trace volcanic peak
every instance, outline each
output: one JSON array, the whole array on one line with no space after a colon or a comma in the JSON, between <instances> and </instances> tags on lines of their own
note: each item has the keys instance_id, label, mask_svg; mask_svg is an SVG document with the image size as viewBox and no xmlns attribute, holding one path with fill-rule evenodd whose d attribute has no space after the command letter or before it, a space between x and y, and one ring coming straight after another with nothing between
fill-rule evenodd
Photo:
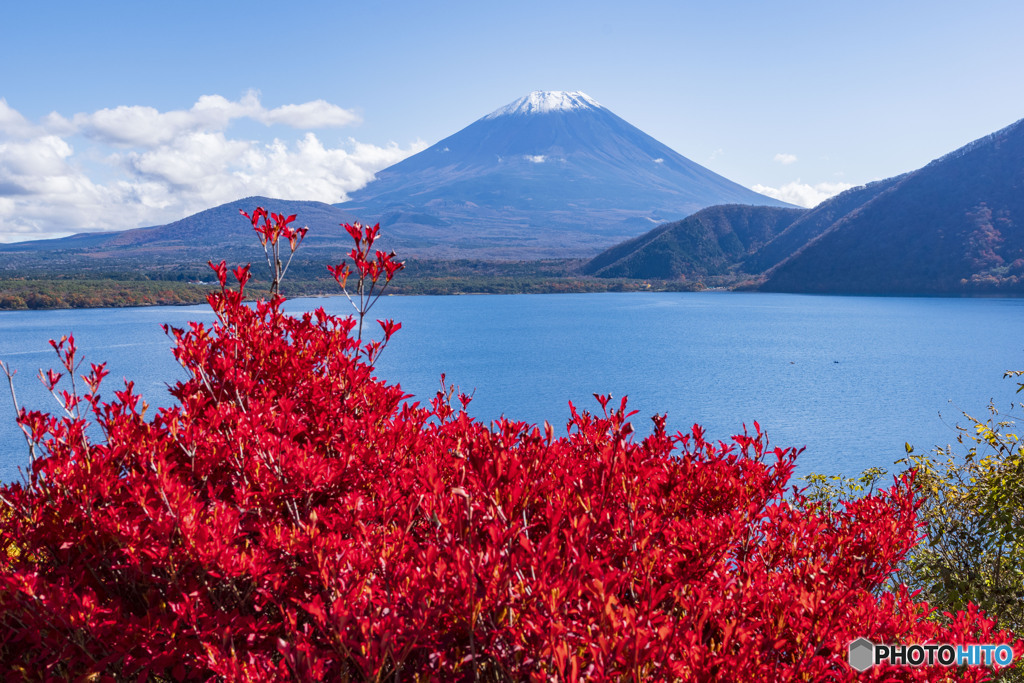
<instances>
[{"instance_id":1,"label":"volcanic peak","mask_svg":"<svg viewBox=\"0 0 1024 683\"><path fill-rule=\"evenodd\" d=\"M540 114L578 110L602 108L600 104L584 93L579 91L533 91L529 95L522 97L507 105L496 110L484 118L493 119L503 116Z\"/></svg>"}]
</instances>

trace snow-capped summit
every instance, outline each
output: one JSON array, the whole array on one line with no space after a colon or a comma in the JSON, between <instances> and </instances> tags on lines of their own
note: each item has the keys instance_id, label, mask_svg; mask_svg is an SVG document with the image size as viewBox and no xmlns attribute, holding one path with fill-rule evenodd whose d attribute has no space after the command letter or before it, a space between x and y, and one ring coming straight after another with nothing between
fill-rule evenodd
<instances>
[{"instance_id":1,"label":"snow-capped summit","mask_svg":"<svg viewBox=\"0 0 1024 683\"><path fill-rule=\"evenodd\" d=\"M487 116L486 119L492 119L507 115L522 115L558 112L586 109L601 108L600 104L581 91L533 91L529 95L522 97L507 105L496 110Z\"/></svg>"}]
</instances>

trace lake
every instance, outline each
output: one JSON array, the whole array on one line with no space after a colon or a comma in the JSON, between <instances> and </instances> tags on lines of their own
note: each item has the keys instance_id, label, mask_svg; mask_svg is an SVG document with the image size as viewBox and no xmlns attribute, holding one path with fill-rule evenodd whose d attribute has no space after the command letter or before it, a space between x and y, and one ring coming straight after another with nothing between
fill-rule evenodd
<instances>
[{"instance_id":1,"label":"lake","mask_svg":"<svg viewBox=\"0 0 1024 683\"><path fill-rule=\"evenodd\" d=\"M650 415L666 412L671 432L701 423L714 439L726 439L757 419L775 445L807 447L798 460L798 475L814 472L853 475L872 465L893 470L908 441L920 451L955 441L962 410L981 417L991 399L1003 410L1015 399L1016 383L1001 378L1004 371L1024 368L1024 299L874 298L716 292L385 297L372 312L373 317L390 317L404 323L378 363L378 374L425 401L437 390L441 373L474 398L469 413L486 422L503 415L513 419L564 425L569 415L568 403L595 410L594 392L629 396L637 431L649 434ZM16 386L21 404L35 408L58 409L33 376L57 360L47 341L72 331L88 362L108 361L107 397L127 376L150 403L168 405L166 385L184 377L159 326L213 318L207 306L59 311L0 312L0 357L17 369ZM28 457L5 386L0 399L0 481L15 480ZM324 306L332 314L352 311L344 297L290 300L287 308L293 312Z\"/></svg>"}]
</instances>

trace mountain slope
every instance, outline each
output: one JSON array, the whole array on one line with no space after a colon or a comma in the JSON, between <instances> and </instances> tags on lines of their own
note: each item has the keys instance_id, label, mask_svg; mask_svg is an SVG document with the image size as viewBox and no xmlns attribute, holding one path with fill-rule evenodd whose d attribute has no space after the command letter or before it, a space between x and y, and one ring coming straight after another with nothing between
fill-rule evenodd
<instances>
[{"instance_id":1,"label":"mountain slope","mask_svg":"<svg viewBox=\"0 0 1024 683\"><path fill-rule=\"evenodd\" d=\"M657 279L674 279L728 274L742 258L769 242L807 212L803 209L725 205L707 208L680 221L665 224L639 237L607 250L587 263L583 272L602 277Z\"/></svg>"},{"instance_id":2,"label":"mountain slope","mask_svg":"<svg viewBox=\"0 0 1024 683\"><path fill-rule=\"evenodd\" d=\"M900 176L849 189L822 202L814 208L807 210L780 234L745 259L740 269L744 272L754 274L763 272L786 260L837 222L857 210L867 202L896 185L903 176Z\"/></svg>"},{"instance_id":3,"label":"mountain slope","mask_svg":"<svg viewBox=\"0 0 1024 683\"><path fill-rule=\"evenodd\" d=\"M338 206L386 226L396 238L411 244L418 255L448 256L559 257L593 254L600 248L637 235L660 222L685 216L709 205L727 203L788 206L728 180L691 161L631 125L582 93L535 92L498 110L423 151L377 174L377 179Z\"/></svg>"},{"instance_id":4,"label":"mountain slope","mask_svg":"<svg viewBox=\"0 0 1024 683\"><path fill-rule=\"evenodd\" d=\"M683 220L658 227L644 235L607 250L589 262L584 271L600 276L652 279L683 279L708 275L729 275L734 280L749 278L762 281L763 291L886 294L931 294L1024 293L1024 119L945 156L916 171L846 191L809 210L782 211L767 207L712 207Z\"/></svg>"},{"instance_id":5,"label":"mountain slope","mask_svg":"<svg viewBox=\"0 0 1024 683\"><path fill-rule=\"evenodd\" d=\"M767 274L764 290L779 291L909 294L959 294L983 292L1024 292L1024 119L945 156L916 171L887 182L892 184L839 220Z\"/></svg>"},{"instance_id":6,"label":"mountain slope","mask_svg":"<svg viewBox=\"0 0 1024 683\"><path fill-rule=\"evenodd\" d=\"M296 226L304 225L311 228L302 246L303 255L311 257L327 253L333 261L340 261L352 246L351 239L339 224L355 220L351 213L322 202L281 200L262 197L248 197L197 213L169 224L114 232L84 233L62 238L0 245L0 254L5 254L4 265L8 268L32 267L36 269L50 263L54 270L69 271L104 269L121 270L139 265L200 265L223 259L260 263L265 258L250 223L239 211L251 212L260 205L272 212L297 215ZM382 243L382 247L390 248L390 243Z\"/></svg>"}]
</instances>

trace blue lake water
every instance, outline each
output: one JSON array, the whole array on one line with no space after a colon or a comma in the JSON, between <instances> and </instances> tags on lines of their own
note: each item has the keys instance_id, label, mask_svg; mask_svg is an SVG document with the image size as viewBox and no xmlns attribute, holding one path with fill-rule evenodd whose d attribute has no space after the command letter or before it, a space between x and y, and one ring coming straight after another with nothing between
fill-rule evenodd
<instances>
[{"instance_id":1,"label":"blue lake water","mask_svg":"<svg viewBox=\"0 0 1024 683\"><path fill-rule=\"evenodd\" d=\"M379 375L424 400L435 394L441 373L467 393L475 392L469 412L485 422L500 416L563 426L569 417L568 402L595 410L594 392L629 396L638 432L649 433L650 415L667 412L670 430L685 430L700 422L713 438L726 439L757 419L777 446L807 446L798 461L798 475L814 472L852 475L874 465L893 470L908 441L920 451L955 441L962 410L982 416L990 400L1005 410L1015 398L1016 384L1001 377L1007 369L1024 369L1024 300L842 297L708 292L426 297L386 297L372 310L373 317L391 317L404 323L378 364ZM108 361L107 396L121 377L131 378L149 403L169 404L166 385L184 377L159 326L213 318L206 306L33 312L0 312L0 357L18 370L16 385L22 405L50 410L59 408L34 377L38 369L53 367L56 358L47 340L72 331L88 362ZM0 397L0 480L11 481L27 462L27 450L14 422L14 411L6 391ZM350 313L345 298L291 300L291 312L323 306L331 313Z\"/></svg>"}]
</instances>

